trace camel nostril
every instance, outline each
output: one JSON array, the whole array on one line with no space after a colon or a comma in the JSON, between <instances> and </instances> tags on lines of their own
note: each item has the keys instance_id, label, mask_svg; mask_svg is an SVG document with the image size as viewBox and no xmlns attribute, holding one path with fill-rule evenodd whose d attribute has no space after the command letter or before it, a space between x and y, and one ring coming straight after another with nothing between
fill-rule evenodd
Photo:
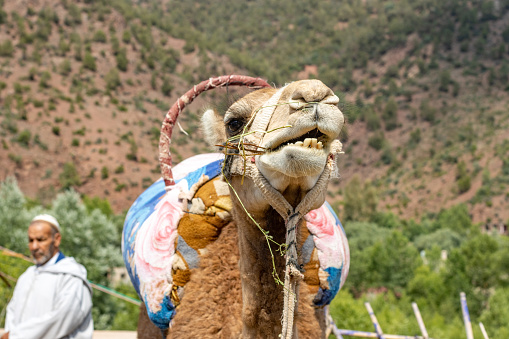
<instances>
[{"instance_id":1,"label":"camel nostril","mask_svg":"<svg viewBox=\"0 0 509 339\"><path fill-rule=\"evenodd\" d=\"M307 102L299 89L292 94L291 99L293 101L302 101Z\"/></svg>"},{"instance_id":2,"label":"camel nostril","mask_svg":"<svg viewBox=\"0 0 509 339\"><path fill-rule=\"evenodd\" d=\"M338 96L337 96L333 94L333 95L328 96L321 101L320 103L323 104L337 105L339 103L339 99Z\"/></svg>"},{"instance_id":3,"label":"camel nostril","mask_svg":"<svg viewBox=\"0 0 509 339\"><path fill-rule=\"evenodd\" d=\"M315 80L308 80L307 82L308 86L296 88L294 92L291 94L290 98L292 102L298 102L302 104L309 103L314 103L337 104L339 100L332 90L326 86L322 82Z\"/></svg>"}]
</instances>

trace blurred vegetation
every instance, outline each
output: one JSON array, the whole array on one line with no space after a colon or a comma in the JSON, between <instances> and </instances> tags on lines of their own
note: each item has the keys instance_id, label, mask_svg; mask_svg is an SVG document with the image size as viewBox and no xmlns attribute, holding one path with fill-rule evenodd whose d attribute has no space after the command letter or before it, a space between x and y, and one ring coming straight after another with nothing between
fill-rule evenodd
<instances>
[{"instance_id":1,"label":"blurred vegetation","mask_svg":"<svg viewBox=\"0 0 509 339\"><path fill-rule=\"evenodd\" d=\"M464 331L459 294L465 291L475 336L482 337L480 330L476 325L480 320L484 323L491 338L505 338L509 332L509 326L506 321L509 309L503 306L508 296L509 281L506 268L509 264L509 237L496 234L482 234L478 226L471 223L466 205L462 204L443 210L439 214L424 216L420 221L399 219L391 213L381 213L370 207L371 186L367 183L364 188L354 179L347 189L356 191L362 198L352 199L346 209L350 210L345 215L364 215L364 221L345 219L344 227L349 240L351 260L349 276L344 288L332 302L330 311L339 328L373 332L373 327L363 303L369 300L385 333L408 335L421 335L411 307L412 302L417 302L430 336L437 338L458 338L464 336Z\"/></svg>"}]
</instances>

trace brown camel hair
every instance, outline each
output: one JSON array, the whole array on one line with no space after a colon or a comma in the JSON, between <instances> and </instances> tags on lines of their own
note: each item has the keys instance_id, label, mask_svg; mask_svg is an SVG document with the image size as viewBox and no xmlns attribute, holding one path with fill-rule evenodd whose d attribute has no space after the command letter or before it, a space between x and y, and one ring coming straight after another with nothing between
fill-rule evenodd
<instances>
[{"instance_id":1,"label":"brown camel hair","mask_svg":"<svg viewBox=\"0 0 509 339\"><path fill-rule=\"evenodd\" d=\"M187 307L179 308L177 315L172 322L172 327L168 334L167 338L211 338L225 339L242 337L242 320L239 316L242 312L242 305L241 284L239 268L238 237L234 222L224 227L218 239L208 247L208 251L201 258L200 268L193 271L192 278L186 286L185 299ZM302 288L300 296L302 300L308 299L306 303L300 302L297 317L299 335L303 338L319 338L323 336L322 330L324 319L320 309L316 310L311 307L313 294ZM145 305L140 306L140 317L138 325L138 338L162 338L161 330L149 320ZM274 292L275 282L270 274L272 267L258 268L258 271L263 270L265 285L269 287L265 292L278 297L278 301L282 302L282 292L280 288ZM279 332L264 325L268 312L261 312L256 320L264 331L263 338L277 338Z\"/></svg>"},{"instance_id":2,"label":"brown camel hair","mask_svg":"<svg viewBox=\"0 0 509 339\"><path fill-rule=\"evenodd\" d=\"M207 251L200 257L200 267L192 271L191 277L185 288L185 294L169 331L168 338L277 338L282 330L281 318L283 313L283 287L276 283L272 274L273 262L266 239L251 217L279 244L285 243L286 230L285 221L268 202L267 198L247 172L245 176L235 170L235 162L239 155L227 155L225 162L224 179L231 183L230 192L233 205L232 213L233 223L223 229L218 239L207 247ZM277 130L262 136L265 155L247 158L259 171L273 188L277 190L294 209L314 186L327 165L333 140L337 138L344 122L343 115L336 106L337 98L331 90L318 80L304 80L289 84L283 90L266 130ZM210 110L205 113L202 121L206 138L211 145L225 144L231 138L249 130L252 116L276 93L277 89L262 89L249 94L232 105L225 114L224 120L216 113ZM298 302L293 323L293 338L323 338L325 334L325 323L323 309L312 308L312 300L316 292L309 289L303 282L297 285ZM271 244L277 274L283 280L285 267L285 258L276 252L278 246ZM319 208L325 200L325 190L308 206L308 210ZM147 319L140 317L139 338L143 338ZM312 146L302 148L302 140L305 144L313 137ZM297 228L306 228L302 219ZM303 259L299 256L299 265Z\"/></svg>"}]
</instances>

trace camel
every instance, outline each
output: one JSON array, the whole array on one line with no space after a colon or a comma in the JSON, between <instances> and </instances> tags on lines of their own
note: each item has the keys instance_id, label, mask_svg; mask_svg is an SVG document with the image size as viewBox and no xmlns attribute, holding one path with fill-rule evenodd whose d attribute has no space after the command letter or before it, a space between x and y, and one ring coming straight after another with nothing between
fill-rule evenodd
<instances>
[{"instance_id":1,"label":"camel","mask_svg":"<svg viewBox=\"0 0 509 339\"><path fill-rule=\"evenodd\" d=\"M232 104L223 116L212 110L206 111L202 118L202 126L207 143L226 154L219 180L228 185L232 205L230 218L217 237L201 254L199 268L195 268L185 286L185 294L171 323L170 330L163 333L169 338L276 338L281 335L285 338L323 338L327 335L324 309L315 305L317 289L309 288L303 280L303 272L307 268L299 251L309 233L305 226L305 214L324 205L328 180L337 171L336 162L342 147L337 139L344 123L343 115L337 106L339 100L332 90L318 80L302 80L291 83L280 89L265 88L254 91ZM148 319L146 310L142 311L138 328L139 338L146 338L158 332ZM346 277L348 269L347 265L343 273Z\"/></svg>"}]
</instances>

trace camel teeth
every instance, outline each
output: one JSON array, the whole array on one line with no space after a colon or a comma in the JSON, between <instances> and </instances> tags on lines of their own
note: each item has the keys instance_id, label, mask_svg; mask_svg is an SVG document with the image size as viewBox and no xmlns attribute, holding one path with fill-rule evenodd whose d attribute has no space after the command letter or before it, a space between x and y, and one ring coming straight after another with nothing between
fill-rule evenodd
<instances>
[{"instance_id":1,"label":"camel teeth","mask_svg":"<svg viewBox=\"0 0 509 339\"><path fill-rule=\"evenodd\" d=\"M323 145L322 141L319 141L315 138L307 138L303 140L305 141L298 141L292 144L287 144L289 145L293 145L306 148L323 149Z\"/></svg>"}]
</instances>

